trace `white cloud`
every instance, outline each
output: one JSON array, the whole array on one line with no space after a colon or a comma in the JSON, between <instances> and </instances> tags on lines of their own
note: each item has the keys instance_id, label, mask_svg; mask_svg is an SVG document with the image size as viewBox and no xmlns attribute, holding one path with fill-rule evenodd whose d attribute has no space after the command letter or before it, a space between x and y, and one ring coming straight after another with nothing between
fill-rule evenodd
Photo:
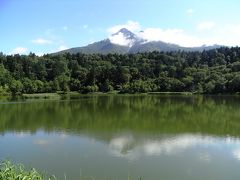
<instances>
[{"instance_id":1,"label":"white cloud","mask_svg":"<svg viewBox=\"0 0 240 180\"><path fill-rule=\"evenodd\" d=\"M137 22L132 21L128 21L126 24L118 25L111 27L107 29L108 33L112 33L111 34L118 32L120 29L125 28L133 32L137 32L141 30L141 25Z\"/></svg>"},{"instance_id":2,"label":"white cloud","mask_svg":"<svg viewBox=\"0 0 240 180\"><path fill-rule=\"evenodd\" d=\"M60 45L62 46L59 46L58 50L61 51L68 49L68 47L64 45Z\"/></svg>"},{"instance_id":3,"label":"white cloud","mask_svg":"<svg viewBox=\"0 0 240 180\"><path fill-rule=\"evenodd\" d=\"M46 39L40 38L36 38L38 39L32 40L32 43L40 45L52 44L52 41Z\"/></svg>"},{"instance_id":4,"label":"white cloud","mask_svg":"<svg viewBox=\"0 0 240 180\"><path fill-rule=\"evenodd\" d=\"M36 52L35 54L38 56L42 56L46 53L42 52Z\"/></svg>"},{"instance_id":5,"label":"white cloud","mask_svg":"<svg viewBox=\"0 0 240 180\"><path fill-rule=\"evenodd\" d=\"M195 146L199 144L204 145L204 144L208 145L212 144L213 140L210 138L204 138L200 136L188 135L181 135L183 136L176 137L172 139L169 139L161 141L156 141L150 142L148 143L143 146L144 150L145 153L150 156L155 155L159 155L163 153L166 154L173 154L180 151L187 149L187 148Z\"/></svg>"},{"instance_id":6,"label":"white cloud","mask_svg":"<svg viewBox=\"0 0 240 180\"><path fill-rule=\"evenodd\" d=\"M235 159L240 160L240 148L236 148L238 149L234 149L232 153L233 153L234 158L237 158Z\"/></svg>"},{"instance_id":7,"label":"white cloud","mask_svg":"<svg viewBox=\"0 0 240 180\"><path fill-rule=\"evenodd\" d=\"M170 29L152 28L148 28L138 34L142 39L146 39L148 41L161 41L169 43L176 44L183 46L188 47L200 46L204 44L208 44L210 42L204 42L203 40L192 35L187 34L184 30L180 29Z\"/></svg>"},{"instance_id":8,"label":"white cloud","mask_svg":"<svg viewBox=\"0 0 240 180\"><path fill-rule=\"evenodd\" d=\"M230 46L240 46L240 24L233 24L235 25L227 24L222 24L224 25L218 24L217 27L215 22L211 21L200 22L196 27L196 31L193 31L190 33L183 29L177 28L164 29L159 27L155 28L150 27L141 30L144 30L140 32L142 26L138 22L128 21L127 24L114 26L107 29L108 34L112 34L118 32L122 28L126 28L136 34L140 38L146 40L146 42L153 41L161 41L169 43L176 44L186 47L193 47L205 45L212 45L216 44ZM109 35L109 39L115 44L123 45L127 45L131 46L132 42L128 39L124 38L120 32L117 36L113 36Z\"/></svg>"},{"instance_id":9,"label":"white cloud","mask_svg":"<svg viewBox=\"0 0 240 180\"><path fill-rule=\"evenodd\" d=\"M115 156L129 159L130 160L135 160L139 158L139 157L148 156L174 155L178 154L187 150L187 149L195 147L200 145L203 146L214 146L218 143L215 138L206 136L194 135L188 134L182 135L180 135L166 138L148 139L141 139L135 138L131 135L126 136L122 136L116 137L111 140L109 145L110 153L111 153ZM210 154L201 154L200 159L207 162L211 160L211 158Z\"/></svg>"},{"instance_id":10,"label":"white cloud","mask_svg":"<svg viewBox=\"0 0 240 180\"><path fill-rule=\"evenodd\" d=\"M187 9L186 13L189 15L191 15L196 11L194 9L190 8L191 9Z\"/></svg>"},{"instance_id":11,"label":"white cloud","mask_svg":"<svg viewBox=\"0 0 240 180\"><path fill-rule=\"evenodd\" d=\"M26 54L28 51L28 49L24 47L17 47L14 49L13 50L10 54Z\"/></svg>"},{"instance_id":12,"label":"white cloud","mask_svg":"<svg viewBox=\"0 0 240 180\"><path fill-rule=\"evenodd\" d=\"M110 39L111 43L120 45L124 46L128 46L131 47L133 45L134 41L130 39L127 39L124 35L123 33L118 33L118 34L110 36L109 37L109 41Z\"/></svg>"},{"instance_id":13,"label":"white cloud","mask_svg":"<svg viewBox=\"0 0 240 180\"><path fill-rule=\"evenodd\" d=\"M240 25L231 25L233 26L228 26L229 33L230 32L236 34L240 34Z\"/></svg>"},{"instance_id":14,"label":"white cloud","mask_svg":"<svg viewBox=\"0 0 240 180\"><path fill-rule=\"evenodd\" d=\"M211 42L211 44L217 44L229 46L239 46L240 44L240 24L230 25L232 24L221 24L223 25L219 25L212 29L208 31L207 30L205 35L205 31L201 31L202 35L202 36L206 37L202 40L203 42L206 41ZM210 33L210 35L207 34Z\"/></svg>"},{"instance_id":15,"label":"white cloud","mask_svg":"<svg viewBox=\"0 0 240 180\"><path fill-rule=\"evenodd\" d=\"M188 47L193 47L205 45L213 45L215 44L229 46L239 46L240 44L240 26L236 25L234 26L219 27L216 29L212 29L208 31L200 31L192 32L191 34L182 29L170 29L152 28L148 28L138 34L141 38L146 39L148 43L148 41L161 41L174 44L177 44L181 46Z\"/></svg>"},{"instance_id":16,"label":"white cloud","mask_svg":"<svg viewBox=\"0 0 240 180\"><path fill-rule=\"evenodd\" d=\"M133 44L134 43L133 40L126 38L123 33L120 33L116 34L114 33L117 33L120 29L125 28L132 32L137 33L141 30L141 27L139 23L137 22L132 21L128 21L126 24L118 25L108 28L107 31L110 35L109 37L110 41L114 44L118 44L123 46L127 46L131 47ZM113 35L111 34L115 34L115 35Z\"/></svg>"},{"instance_id":17,"label":"white cloud","mask_svg":"<svg viewBox=\"0 0 240 180\"><path fill-rule=\"evenodd\" d=\"M214 23L216 22L210 21L206 21L202 22L197 25L197 29L201 31L206 30L210 30L214 28L216 24Z\"/></svg>"},{"instance_id":18,"label":"white cloud","mask_svg":"<svg viewBox=\"0 0 240 180\"><path fill-rule=\"evenodd\" d=\"M151 41L161 41L169 43L176 44L183 46L188 47L200 46L204 44L210 45L214 44L216 44L211 41L207 39L203 39L196 36L187 34L183 29L179 29L175 28L171 29L151 28L147 28L140 32L141 28L142 30L140 23L132 21L128 21L126 24L113 26L107 29L107 32L111 34L118 32L121 28L125 28L131 31L136 34L139 38L146 40L146 42ZM133 43L131 40L127 39L121 33L117 33L119 34L114 36L110 35L109 37L110 41L115 44L123 45L127 46L126 45L131 47Z\"/></svg>"},{"instance_id":19,"label":"white cloud","mask_svg":"<svg viewBox=\"0 0 240 180\"><path fill-rule=\"evenodd\" d=\"M123 152L128 150L129 148L129 146L130 148L133 142L134 144L134 140L132 136L130 135L128 136L124 136L113 138L110 142L110 148L115 151L118 152Z\"/></svg>"}]
</instances>

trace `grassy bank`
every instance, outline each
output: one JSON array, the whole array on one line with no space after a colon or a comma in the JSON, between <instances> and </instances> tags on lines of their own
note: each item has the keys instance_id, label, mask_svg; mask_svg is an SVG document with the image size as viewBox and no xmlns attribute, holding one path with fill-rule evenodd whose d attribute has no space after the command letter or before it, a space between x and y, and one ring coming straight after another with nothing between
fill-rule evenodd
<instances>
[{"instance_id":1,"label":"grassy bank","mask_svg":"<svg viewBox=\"0 0 240 180\"><path fill-rule=\"evenodd\" d=\"M31 99L58 99L62 97L63 96L70 96L87 95L96 95L113 94L129 94L127 93L120 93L117 91L112 91L108 92L96 92L92 93L82 94L78 92L69 92L65 93L61 92L53 93L44 93L26 94L22 94L23 99L24 98ZM149 92L147 93L133 93L136 94L148 94L153 95L151 94L162 95L192 95L196 93L188 92Z\"/></svg>"},{"instance_id":2,"label":"grassy bank","mask_svg":"<svg viewBox=\"0 0 240 180\"><path fill-rule=\"evenodd\" d=\"M72 96L87 95L85 94L82 94L78 92L67 92L65 93L60 91L56 93L43 93L27 94L22 94L22 97L28 99L60 99L61 97L68 96ZM118 94L118 92L116 91L113 91L105 93L101 92L87 93L87 94L92 95L91 94L95 95L112 94Z\"/></svg>"}]
</instances>

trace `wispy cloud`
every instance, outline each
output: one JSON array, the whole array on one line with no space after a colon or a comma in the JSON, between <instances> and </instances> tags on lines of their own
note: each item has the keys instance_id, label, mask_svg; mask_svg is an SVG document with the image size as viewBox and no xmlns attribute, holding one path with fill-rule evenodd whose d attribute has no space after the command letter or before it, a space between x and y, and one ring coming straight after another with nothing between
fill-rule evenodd
<instances>
[{"instance_id":1,"label":"wispy cloud","mask_svg":"<svg viewBox=\"0 0 240 180\"><path fill-rule=\"evenodd\" d=\"M211 21L203 21L205 22L201 22L197 25L197 29L201 31L208 30L210 30L214 28L216 24L215 22Z\"/></svg>"},{"instance_id":2,"label":"wispy cloud","mask_svg":"<svg viewBox=\"0 0 240 180\"><path fill-rule=\"evenodd\" d=\"M13 51L9 53L11 54L26 54L28 51L28 49L24 47L16 47L16 48L12 50Z\"/></svg>"},{"instance_id":3,"label":"wispy cloud","mask_svg":"<svg viewBox=\"0 0 240 180\"><path fill-rule=\"evenodd\" d=\"M191 8L190 8L186 10L186 13L189 15L193 15L191 14L195 13L195 10Z\"/></svg>"},{"instance_id":4,"label":"wispy cloud","mask_svg":"<svg viewBox=\"0 0 240 180\"><path fill-rule=\"evenodd\" d=\"M42 38L39 38L32 40L32 43L40 45L52 44L53 42L49 40Z\"/></svg>"}]
</instances>

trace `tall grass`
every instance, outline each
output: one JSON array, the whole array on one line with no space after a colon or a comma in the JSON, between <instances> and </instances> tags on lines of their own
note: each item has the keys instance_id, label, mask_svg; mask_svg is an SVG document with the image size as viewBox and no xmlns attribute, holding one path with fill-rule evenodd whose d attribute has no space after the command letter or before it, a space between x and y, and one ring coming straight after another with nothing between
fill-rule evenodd
<instances>
[{"instance_id":1,"label":"tall grass","mask_svg":"<svg viewBox=\"0 0 240 180\"><path fill-rule=\"evenodd\" d=\"M51 180L56 179L54 176L50 177L45 176L42 174L41 174L38 172L33 168L29 170L26 170L23 165L19 164L14 164L9 161L5 161L1 163L0 164L0 180Z\"/></svg>"},{"instance_id":2,"label":"tall grass","mask_svg":"<svg viewBox=\"0 0 240 180\"><path fill-rule=\"evenodd\" d=\"M40 173L33 168L29 170L25 169L25 167L21 164L14 164L10 161L2 161L4 162L0 163L0 180L57 180L57 179L53 174L52 176L44 175ZM78 180L97 180L93 177L87 178L88 177L80 177L80 179ZM64 174L64 180L67 180L66 174ZM128 176L128 180L131 180L130 176ZM142 180L142 177L140 177L139 180Z\"/></svg>"}]
</instances>

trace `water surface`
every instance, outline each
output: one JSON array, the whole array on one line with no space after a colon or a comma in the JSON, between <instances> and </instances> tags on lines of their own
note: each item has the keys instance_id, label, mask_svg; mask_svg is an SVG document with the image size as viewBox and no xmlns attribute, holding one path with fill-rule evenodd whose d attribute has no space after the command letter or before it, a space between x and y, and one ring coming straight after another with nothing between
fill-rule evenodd
<instances>
[{"instance_id":1,"label":"water surface","mask_svg":"<svg viewBox=\"0 0 240 180\"><path fill-rule=\"evenodd\" d=\"M143 95L139 96L111 95L87 95L64 100L54 101L48 100L8 101L0 102L0 159L10 158L15 162L19 162L31 167L54 174L60 179L79 179L86 177L90 179L128 179L128 176L132 179L161 180L200 180L204 179L219 180L233 180L240 179L240 108L240 98L236 96L175 96Z\"/></svg>"}]
</instances>

